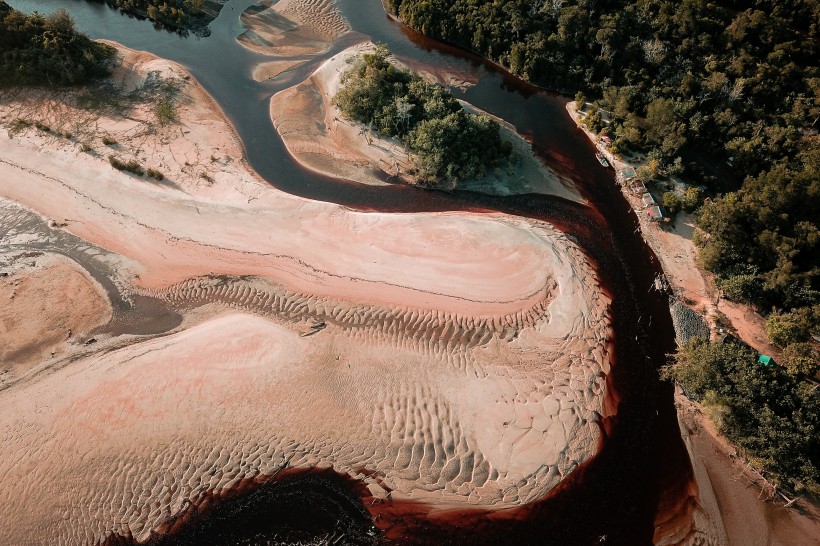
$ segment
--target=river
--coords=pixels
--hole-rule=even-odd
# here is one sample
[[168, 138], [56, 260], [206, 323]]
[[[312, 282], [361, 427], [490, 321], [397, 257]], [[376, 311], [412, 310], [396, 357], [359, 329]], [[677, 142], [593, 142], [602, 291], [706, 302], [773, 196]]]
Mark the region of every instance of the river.
[[[554, 544], [558, 545], [619, 544], [634, 546], [652, 543], [655, 517], [661, 505], [674, 505], [691, 480], [691, 470], [678, 428], [670, 385], [659, 382], [656, 370], [674, 348], [674, 336], [666, 296], [650, 289], [661, 266], [639, 234], [637, 219], [615, 183], [612, 169], [601, 169], [594, 157], [595, 149], [565, 112], [566, 99], [521, 81], [476, 56], [426, 38], [387, 17], [378, 0], [338, 0], [338, 4], [353, 30], [335, 43], [329, 51], [277, 81], [257, 83], [251, 77], [252, 66], [269, 58], [245, 49], [234, 39], [243, 29], [238, 15], [257, 0], [229, 0], [211, 26], [211, 36], [184, 38], [99, 4], [78, 0], [6, 0], [21, 11], [67, 9], [80, 29], [94, 38], [108, 39], [176, 61], [185, 66], [221, 106], [241, 138], [249, 164], [265, 179], [282, 190], [308, 198], [334, 202], [360, 210], [410, 212], [453, 210], [494, 211], [546, 220], [570, 236], [588, 253], [611, 297], [615, 334], [614, 365], [607, 383], [619, 401], [617, 416], [601, 423], [606, 435], [599, 455], [575, 472], [542, 502], [501, 514], [466, 510], [429, 522], [420, 506], [394, 506], [379, 524], [401, 543], [448, 544]], [[365, 38], [385, 43], [398, 57], [438, 74], [455, 73], [476, 84], [454, 94], [513, 124], [550, 168], [573, 181], [591, 205], [583, 206], [557, 198], [538, 195], [491, 197], [475, 193], [426, 191], [402, 185], [369, 186], [323, 177], [303, 169], [291, 159], [268, 117], [271, 95], [302, 80], [328, 57]], [[361, 523], [362, 509], [354, 505], [356, 486], [337, 476], [315, 474], [295, 478], [287, 488], [275, 484], [254, 488], [193, 528], [182, 528], [162, 544], [271, 544], [284, 523], [302, 528], [305, 537], [322, 528], [334, 528], [343, 519], [351, 529]]]

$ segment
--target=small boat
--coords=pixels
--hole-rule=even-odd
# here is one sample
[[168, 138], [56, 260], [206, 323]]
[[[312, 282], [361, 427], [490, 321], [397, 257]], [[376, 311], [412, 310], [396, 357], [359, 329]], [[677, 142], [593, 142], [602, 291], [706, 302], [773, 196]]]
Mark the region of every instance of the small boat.
[[604, 167], [609, 167], [609, 164], [604, 156], [600, 153], [595, 153], [596, 157], [600, 164]]

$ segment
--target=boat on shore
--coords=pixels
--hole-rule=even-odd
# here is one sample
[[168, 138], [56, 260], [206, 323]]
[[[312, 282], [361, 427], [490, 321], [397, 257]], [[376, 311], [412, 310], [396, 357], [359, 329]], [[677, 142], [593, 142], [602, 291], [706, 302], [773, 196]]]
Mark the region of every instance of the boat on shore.
[[609, 167], [609, 164], [605, 157], [604, 157], [602, 153], [599, 152], [595, 154], [595, 155], [600, 164], [604, 167]]

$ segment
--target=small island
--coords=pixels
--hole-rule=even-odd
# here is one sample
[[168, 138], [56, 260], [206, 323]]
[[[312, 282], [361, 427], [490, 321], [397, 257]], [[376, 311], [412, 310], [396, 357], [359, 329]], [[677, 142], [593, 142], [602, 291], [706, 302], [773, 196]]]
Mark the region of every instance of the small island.
[[421, 187], [448, 191], [465, 190], [500, 196], [532, 193], [556, 196], [581, 203], [583, 199], [571, 181], [558, 175], [536, 156], [530, 143], [517, 133], [514, 126], [454, 97], [440, 82], [433, 83], [410, 71], [384, 48], [365, 42], [332, 56], [300, 84], [276, 93], [271, 101], [270, 113], [272, 121], [288, 151], [303, 167], [325, 175], [375, 186], [399, 182]]
[[511, 158], [512, 144], [501, 137], [499, 124], [487, 116], [466, 111], [458, 100], [443, 86], [426, 82], [419, 76], [388, 62], [390, 54], [386, 46], [380, 44], [372, 51], [350, 59], [350, 66], [343, 74], [341, 80], [342, 87], [332, 100], [346, 119], [364, 124], [380, 135], [399, 138], [410, 155], [411, 175], [419, 186], [453, 190], [461, 180], [481, 178], [491, 169], [501, 166]]

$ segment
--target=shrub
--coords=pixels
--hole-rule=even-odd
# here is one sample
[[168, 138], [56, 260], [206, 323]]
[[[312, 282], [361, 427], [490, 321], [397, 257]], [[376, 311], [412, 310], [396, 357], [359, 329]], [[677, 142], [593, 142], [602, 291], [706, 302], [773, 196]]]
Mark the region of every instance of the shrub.
[[103, 144], [107, 146], [112, 146], [117, 144], [117, 140], [112, 137], [109, 135], [103, 135], [102, 140]]
[[12, 121], [9, 125], [9, 131], [12, 135], [20, 132], [27, 128], [31, 127], [32, 122], [25, 119], [19, 118]]
[[160, 125], [167, 125], [173, 123], [177, 118], [176, 106], [172, 100], [166, 97], [162, 97], [155, 105], [154, 110], [155, 118]]
[[662, 203], [665, 209], [671, 214], [675, 214], [679, 210], [680, 202], [676, 192], [672, 191], [668, 191], [662, 194]]
[[165, 176], [164, 175], [161, 171], [151, 168], [147, 168], [149, 169], [146, 169], [146, 174], [151, 177], [154, 178], [159, 181], [164, 180]]
[[696, 210], [703, 202], [703, 191], [696, 187], [692, 186], [686, 189], [681, 200], [682, 208], [688, 212]]
[[114, 155], [108, 155], [108, 159], [111, 166], [120, 171], [125, 170], [127, 164], [125, 163]]
[[140, 176], [144, 174], [144, 170], [140, 164], [134, 159], [125, 162], [113, 155], [109, 155], [108, 158], [111, 165], [116, 169], [122, 171], [126, 171], [134, 174]]

